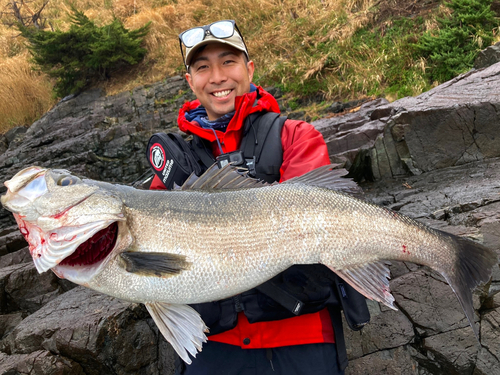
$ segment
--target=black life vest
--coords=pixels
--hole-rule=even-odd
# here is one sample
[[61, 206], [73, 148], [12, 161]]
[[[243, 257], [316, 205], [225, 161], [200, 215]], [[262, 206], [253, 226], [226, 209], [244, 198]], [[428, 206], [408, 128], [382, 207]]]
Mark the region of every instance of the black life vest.
[[187, 142], [177, 133], [158, 133], [153, 135], [149, 141], [146, 154], [147, 159], [151, 166], [153, 171], [160, 179], [167, 189], [172, 189], [175, 184], [181, 186], [193, 171], [198, 177], [214, 163], [219, 163], [219, 168], [225, 163], [231, 162], [235, 165], [247, 168], [250, 176], [270, 183], [279, 181], [283, 154], [281, 140], [281, 133], [286, 117], [272, 112], [250, 114], [245, 120], [240, 148], [236, 151], [220, 155], [216, 158], [212, 153], [210, 142], [195, 135], [191, 141]]
[[[234, 162], [235, 158], [231, 159], [231, 156], [242, 155], [241, 164], [234, 163], [249, 169], [249, 176], [271, 183], [280, 180], [280, 168], [283, 161], [283, 153], [281, 141], [281, 133], [286, 117], [273, 112], [267, 112], [265, 113], [255, 113], [248, 116], [245, 120], [240, 148], [238, 151], [220, 156], [219, 161], [227, 155], [227, 159]], [[212, 155], [210, 142], [195, 135], [191, 143], [192, 149], [199, 157], [205, 169], [214, 164], [218, 160]]]

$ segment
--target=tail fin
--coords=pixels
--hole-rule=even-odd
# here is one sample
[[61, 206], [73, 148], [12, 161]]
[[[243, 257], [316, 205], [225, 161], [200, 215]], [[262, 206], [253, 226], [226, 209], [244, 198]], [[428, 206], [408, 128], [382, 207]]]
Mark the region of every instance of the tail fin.
[[472, 292], [478, 285], [486, 283], [490, 279], [493, 267], [499, 263], [498, 255], [495, 252], [480, 244], [467, 239], [455, 236], [441, 231], [442, 235], [452, 242], [457, 250], [457, 254], [455, 266], [452, 273], [441, 272], [453, 290], [461, 304], [478, 340], [479, 336], [478, 328], [474, 325], [474, 311], [472, 299]]

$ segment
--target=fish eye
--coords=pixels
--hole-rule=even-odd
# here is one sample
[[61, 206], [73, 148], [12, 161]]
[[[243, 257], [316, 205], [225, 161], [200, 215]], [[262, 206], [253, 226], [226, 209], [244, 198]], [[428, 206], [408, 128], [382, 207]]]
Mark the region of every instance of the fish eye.
[[58, 180], [57, 185], [62, 186], [67, 186], [75, 184], [78, 182], [78, 178], [73, 176], [64, 176]]

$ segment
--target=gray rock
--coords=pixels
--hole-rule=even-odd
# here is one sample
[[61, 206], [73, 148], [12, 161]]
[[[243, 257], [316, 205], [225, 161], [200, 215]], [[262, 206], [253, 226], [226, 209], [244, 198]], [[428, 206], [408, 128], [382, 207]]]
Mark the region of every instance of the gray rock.
[[346, 168], [350, 168], [361, 149], [372, 147], [377, 137], [384, 129], [385, 123], [377, 119], [371, 120], [370, 116], [377, 107], [389, 103], [383, 99], [377, 99], [377, 100], [363, 104], [357, 112], [351, 113], [341, 116], [322, 119], [312, 122], [316, 129], [322, 133], [328, 148], [329, 153], [333, 162], [345, 164]]
[[418, 360], [421, 366], [426, 367], [430, 372], [435, 371], [435, 361], [439, 358], [440, 373], [447, 374], [451, 373], [462, 374], [470, 374], [474, 369], [478, 352], [480, 347], [474, 335], [470, 334], [470, 328], [464, 328], [429, 337], [424, 339], [422, 347], [430, 361], [422, 360]]
[[[468, 327], [469, 323], [464, 314], [462, 308], [454, 294], [447, 283], [443, 281], [441, 277], [436, 274], [424, 270], [420, 270], [402, 276], [391, 281], [391, 286], [398, 308], [406, 314], [415, 326], [419, 328], [420, 334], [426, 336], [459, 328]], [[474, 334], [471, 328], [469, 333], [473, 338]], [[414, 287], [418, 284], [418, 288]]]
[[484, 351], [486, 351], [498, 360], [491, 363], [496, 364], [496, 368], [499, 369], [498, 362], [500, 355], [500, 307], [485, 313], [482, 318], [481, 331], [481, 343]]
[[474, 69], [480, 69], [488, 67], [500, 61], [500, 42], [488, 47], [484, 50], [480, 51], [474, 62]]
[[23, 313], [11, 313], [13, 314], [8, 314], [0, 315], [0, 340], [13, 330], [23, 319]]
[[362, 345], [364, 354], [367, 354], [382, 350], [393, 348], [406, 345], [412, 342], [415, 335], [412, 323], [402, 312], [391, 310], [382, 312], [379, 316], [372, 317], [370, 324], [363, 328], [363, 338]]
[[68, 359], [80, 365], [85, 374], [159, 374], [159, 355], [172, 361], [172, 349], [164, 346], [160, 349], [158, 333], [152, 322], [145, 319], [147, 314], [144, 308], [140, 305], [123, 302], [79, 286], [57, 298], [23, 320], [3, 341], [3, 351], [11, 355], [33, 353], [39, 350], [46, 350], [56, 355], [58, 359]]
[[493, 356], [487, 349], [483, 348], [482, 347], [477, 357], [476, 366], [474, 370], [473, 375], [500, 375], [500, 367], [498, 364], [498, 357]]
[[23, 126], [20, 126], [9, 129], [5, 134], [5, 138], [7, 142], [7, 144], [9, 144], [15, 140], [17, 138], [22, 138], [25, 133], [26, 133], [27, 129], [28, 128]]
[[[371, 313], [371, 321], [360, 331], [352, 331], [345, 327], [344, 330], [346, 341], [346, 349], [349, 360], [352, 360], [389, 349], [405, 346], [413, 341], [415, 335], [413, 326], [406, 316], [400, 312], [392, 310], [385, 309], [374, 314], [372, 308]], [[347, 323], [343, 325], [347, 327]]]
[[32, 258], [28, 249], [28, 247], [26, 247], [22, 249], [8, 254], [0, 257], [0, 269], [9, 266], [17, 264], [26, 263], [30, 263], [32, 262]]
[[339, 113], [343, 111], [344, 109], [344, 107], [342, 103], [340, 102], [334, 102], [323, 111], [326, 113]]
[[18, 227], [16, 225], [4, 229], [0, 235], [0, 256], [15, 252], [27, 246], [28, 245], [26, 241], [20, 232]]
[[66, 358], [54, 355], [48, 351], [41, 350], [29, 354], [21, 355], [7, 355], [0, 352], [0, 373], [7, 375], [29, 375], [33, 374], [56, 375], [84, 375], [85, 373], [79, 364]]
[[28, 263], [23, 263], [10, 266], [0, 269], [0, 285], [3, 285], [2, 291], [3, 296], [2, 313], [24, 310], [33, 313], [46, 303], [66, 291], [65, 285], [61, 284], [58, 278], [51, 272], [47, 272], [40, 275], [36, 270], [33, 262]]
[[[416, 175], [434, 170], [500, 156], [498, 144], [497, 125], [500, 120], [499, 110], [500, 102], [498, 73], [500, 69], [500, 62], [482, 70], [471, 71], [416, 97], [404, 98], [389, 104], [371, 102], [363, 105], [359, 111], [345, 116], [318, 120], [314, 124], [325, 137], [333, 160], [345, 161], [352, 175], [359, 180], [367, 180]], [[339, 124], [343, 124], [345, 131], [341, 131]]]
[[420, 375], [418, 363], [414, 360], [410, 354], [408, 346], [392, 349], [379, 351], [361, 358], [350, 361], [345, 373], [347, 375], [356, 375], [360, 374], [369, 375], [399, 375], [403, 374], [408, 375]]
[[306, 111], [295, 111], [287, 114], [287, 116], [289, 119], [300, 120], [304, 120], [305, 112]]
[[264, 90], [271, 94], [276, 99], [277, 99], [281, 98], [283, 94], [280, 88], [278, 87], [268, 87], [264, 88]]

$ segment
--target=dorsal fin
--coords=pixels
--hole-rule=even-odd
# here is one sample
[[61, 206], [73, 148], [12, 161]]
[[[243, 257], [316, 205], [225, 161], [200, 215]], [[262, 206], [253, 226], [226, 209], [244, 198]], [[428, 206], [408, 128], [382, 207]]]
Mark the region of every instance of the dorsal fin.
[[342, 192], [359, 197], [363, 195], [363, 191], [353, 179], [344, 177], [349, 173], [345, 168], [338, 168], [340, 164], [330, 164], [315, 169], [301, 176], [282, 182], [284, 184], [303, 184], [320, 187]]
[[[175, 190], [204, 190], [211, 191], [218, 190], [239, 189], [258, 188], [273, 185], [257, 179], [249, 177], [247, 169], [239, 168], [229, 164], [220, 169], [215, 163], [203, 174], [199, 177], [192, 173], [181, 187], [174, 187]], [[333, 190], [339, 191], [358, 196], [362, 195], [362, 190], [352, 179], [343, 177], [349, 172], [344, 169], [335, 169], [340, 165], [336, 164], [332, 164], [320, 167], [299, 177], [293, 178], [284, 182], [286, 184], [303, 184], [327, 188]]]
[[218, 168], [217, 164], [213, 164], [206, 172], [199, 177], [192, 173], [180, 188], [182, 190], [217, 190], [242, 189], [269, 186], [270, 184], [248, 176], [248, 171], [245, 169], [236, 167], [230, 164], [227, 165], [220, 169]]

